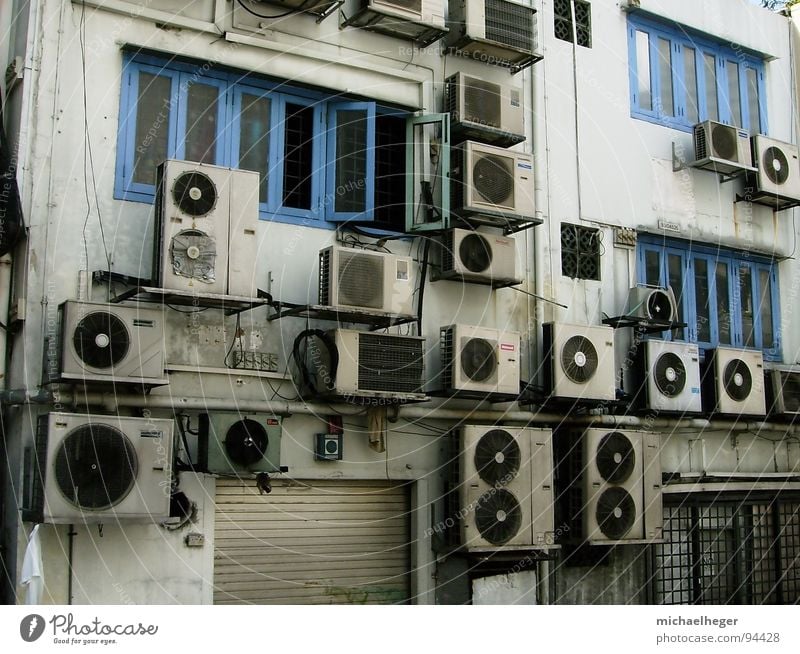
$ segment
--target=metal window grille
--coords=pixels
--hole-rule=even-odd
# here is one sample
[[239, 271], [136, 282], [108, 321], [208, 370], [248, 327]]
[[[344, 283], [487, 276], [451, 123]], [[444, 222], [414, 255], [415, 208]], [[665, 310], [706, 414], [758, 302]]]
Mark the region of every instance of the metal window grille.
[[[554, 32], [557, 39], [573, 43], [573, 19], [571, 5], [571, 0], [554, 0]], [[584, 0], [574, 0], [575, 32], [577, 45], [589, 48], [591, 47], [591, 4]]]
[[569, 277], [593, 280], [600, 280], [600, 233], [598, 229], [588, 228], [564, 223], [561, 227], [561, 242], [562, 274]]

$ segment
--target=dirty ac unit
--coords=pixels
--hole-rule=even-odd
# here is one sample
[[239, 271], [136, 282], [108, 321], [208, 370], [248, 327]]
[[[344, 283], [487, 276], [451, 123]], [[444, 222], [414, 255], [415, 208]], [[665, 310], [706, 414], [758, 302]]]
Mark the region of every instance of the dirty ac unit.
[[331, 246], [319, 252], [319, 301], [321, 305], [347, 310], [367, 309], [395, 314], [414, 315], [413, 300], [412, 257], [338, 246]]
[[438, 248], [440, 259], [440, 278], [487, 284], [518, 284], [522, 281], [516, 274], [516, 245], [514, 239], [496, 234], [480, 233], [463, 229], [450, 229], [443, 233]]
[[693, 130], [695, 159], [692, 166], [727, 174], [752, 167], [748, 132], [739, 128], [709, 120], [695, 125]]
[[320, 345], [317, 351], [310, 351], [309, 366], [317, 394], [361, 398], [381, 398], [415, 400], [426, 399], [423, 391], [424, 377], [424, 337], [407, 336], [336, 328], [328, 333], [329, 346]]
[[659, 412], [685, 414], [702, 412], [699, 354], [697, 344], [655, 340], [644, 340], [639, 343], [635, 360], [635, 382], [637, 386], [636, 405], [640, 408], [645, 408]]
[[519, 89], [458, 72], [447, 79], [445, 89], [447, 110], [450, 116], [453, 140], [469, 139], [502, 147], [507, 147], [524, 141], [524, 114]]
[[458, 324], [441, 327], [440, 333], [441, 379], [433, 382], [438, 386], [450, 391], [467, 391], [488, 394], [503, 394], [518, 395], [520, 388], [520, 333]]
[[154, 255], [155, 283], [165, 289], [253, 297], [258, 296], [254, 270], [256, 261], [259, 190], [259, 173], [189, 162], [168, 160], [159, 166], [157, 174], [155, 244]]
[[747, 416], [760, 417], [766, 414], [766, 403], [764, 389], [764, 377], [763, 356], [761, 351], [719, 347], [707, 351], [702, 377], [704, 410], [714, 413], [736, 416]]
[[609, 431], [602, 429], [586, 429], [581, 437], [582, 447], [574, 449], [573, 455], [583, 454], [579, 468], [581, 477], [583, 538], [590, 544], [626, 544], [649, 542], [661, 539], [663, 518], [662, 507], [660, 451], [660, 435], [652, 432], [620, 431]]
[[451, 210], [466, 221], [477, 216], [489, 221], [494, 217], [498, 225], [505, 226], [510, 221], [531, 220], [535, 215], [533, 188], [533, 158], [529, 155], [471, 141], [465, 141], [451, 150], [452, 179], [451, 184]]
[[544, 381], [546, 389], [553, 399], [588, 400], [595, 401], [614, 400], [616, 395], [613, 328], [609, 327], [580, 325], [552, 322], [543, 324]]
[[678, 306], [672, 287], [660, 288], [638, 286], [630, 289], [628, 297], [626, 314], [632, 317], [655, 321], [662, 323], [671, 323], [678, 320]]
[[360, 0], [361, 4], [376, 12], [391, 17], [396, 18], [398, 22], [403, 21], [410, 21], [421, 22], [433, 26], [444, 28], [445, 24], [443, 4], [443, 0]]
[[459, 463], [459, 504], [460, 544], [469, 550], [491, 550], [539, 547], [547, 547], [553, 544], [552, 430], [501, 426], [469, 426], [462, 427]]
[[59, 306], [59, 333], [58, 338], [47, 342], [45, 355], [45, 378], [47, 382], [70, 381], [111, 383], [116, 384], [162, 385], [168, 383], [165, 371], [163, 310], [121, 305], [68, 301]]
[[210, 413], [201, 413], [199, 419], [198, 453], [199, 469], [205, 472], [232, 475], [280, 471], [280, 455], [282, 430], [280, 417], [268, 415], [221, 411]]
[[746, 193], [753, 201], [771, 206], [778, 210], [800, 203], [800, 151], [797, 145], [786, 143], [757, 134], [751, 138], [753, 162], [759, 171], [748, 176]]
[[792, 370], [771, 369], [765, 372], [767, 405], [769, 414], [775, 417], [796, 420], [800, 414], [800, 371]]
[[30, 459], [25, 481], [25, 519], [44, 523], [94, 523], [121, 520], [155, 521], [169, 517], [171, 480], [173, 420], [59, 413], [50, 413], [40, 417], [35, 442], [35, 452]]

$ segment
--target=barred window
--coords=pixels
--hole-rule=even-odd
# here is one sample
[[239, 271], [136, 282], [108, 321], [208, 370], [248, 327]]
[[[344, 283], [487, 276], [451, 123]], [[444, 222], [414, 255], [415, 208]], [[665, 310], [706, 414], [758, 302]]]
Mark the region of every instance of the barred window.
[[[573, 43], [573, 18], [571, 0], [555, 0], [554, 7], [554, 30], [556, 38]], [[591, 47], [591, 4], [584, 0], [574, 0], [575, 33], [578, 45], [589, 48]]]
[[568, 277], [600, 281], [600, 271], [601, 239], [599, 230], [566, 223], [561, 225], [561, 244], [562, 274]]

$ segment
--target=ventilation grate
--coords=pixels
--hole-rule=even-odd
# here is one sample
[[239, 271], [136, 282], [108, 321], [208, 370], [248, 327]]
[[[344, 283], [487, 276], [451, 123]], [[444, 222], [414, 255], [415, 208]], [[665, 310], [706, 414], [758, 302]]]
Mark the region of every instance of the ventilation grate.
[[359, 334], [358, 379], [358, 388], [362, 391], [379, 391], [405, 393], [420, 393], [422, 389], [424, 368], [423, 360], [424, 354], [423, 340], [378, 334]]
[[338, 263], [338, 304], [369, 308], [380, 309], [384, 308], [384, 295], [383, 291], [384, 277], [384, 257], [357, 252], [340, 251]]
[[501, 100], [500, 87], [496, 84], [476, 78], [466, 76], [462, 78], [464, 85], [464, 102], [462, 120], [500, 129], [501, 125]]
[[535, 50], [534, 25], [532, 18], [534, 10], [528, 7], [504, 0], [485, 0], [485, 35], [486, 39], [520, 50], [531, 52]]

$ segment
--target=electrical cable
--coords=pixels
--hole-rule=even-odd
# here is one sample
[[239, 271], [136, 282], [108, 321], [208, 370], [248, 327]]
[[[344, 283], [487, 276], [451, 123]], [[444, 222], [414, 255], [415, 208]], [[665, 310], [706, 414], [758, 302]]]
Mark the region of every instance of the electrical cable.
[[339, 363], [339, 356], [338, 349], [334, 340], [329, 334], [322, 330], [318, 329], [305, 329], [297, 335], [292, 347], [292, 358], [300, 373], [303, 385], [306, 388], [315, 396], [319, 396], [320, 392], [312, 378], [305, 361], [300, 352], [301, 344], [306, 341], [309, 337], [315, 337], [319, 339], [328, 351], [329, 363], [327, 374], [328, 378], [324, 380], [327, 387], [334, 387]]
[[429, 252], [430, 248], [430, 239], [426, 239], [424, 245], [420, 276], [419, 292], [417, 310], [417, 336], [422, 336], [424, 292], [425, 288], [427, 273]]

